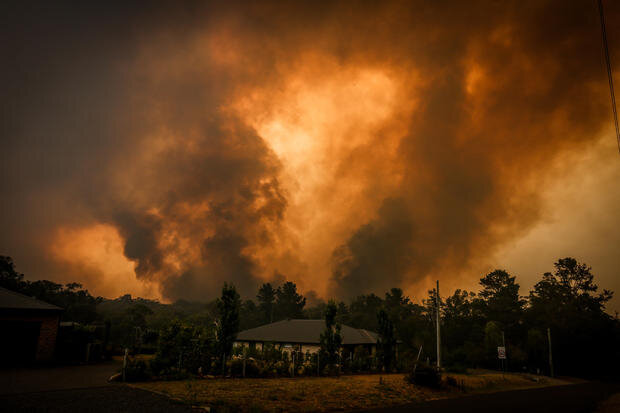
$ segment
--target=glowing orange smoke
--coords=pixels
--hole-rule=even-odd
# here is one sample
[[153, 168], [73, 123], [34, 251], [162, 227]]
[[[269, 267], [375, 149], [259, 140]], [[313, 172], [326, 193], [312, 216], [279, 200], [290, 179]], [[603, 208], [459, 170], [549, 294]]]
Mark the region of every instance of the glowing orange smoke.
[[80, 279], [76, 280], [69, 279], [64, 282], [77, 281], [84, 284], [92, 294], [108, 297], [117, 297], [125, 294], [162, 299], [157, 284], [147, 281], [137, 279], [134, 270], [135, 265], [123, 255], [124, 241], [114, 226], [103, 224], [96, 224], [85, 228], [59, 228], [51, 244], [51, 252], [55, 260], [68, 265], [72, 268], [79, 268]]
[[396, 159], [398, 147], [407, 125], [399, 119], [414, 109], [415, 99], [401, 95], [402, 87], [400, 74], [376, 67], [341, 66], [324, 56], [312, 55], [302, 60], [285, 80], [282, 89], [258, 88], [237, 98], [233, 108], [267, 143], [282, 162], [283, 170], [280, 178], [287, 195], [288, 205], [282, 227], [287, 246], [294, 245], [300, 261], [287, 266], [277, 257], [283, 247], [277, 244], [254, 250], [252, 254], [264, 264], [264, 277], [270, 277], [274, 271], [282, 272], [299, 283], [303, 289], [313, 289], [323, 295], [329, 294], [327, 290], [330, 276], [332, 251], [345, 240], [356, 227], [372, 218], [381, 200], [401, 184], [402, 171]]

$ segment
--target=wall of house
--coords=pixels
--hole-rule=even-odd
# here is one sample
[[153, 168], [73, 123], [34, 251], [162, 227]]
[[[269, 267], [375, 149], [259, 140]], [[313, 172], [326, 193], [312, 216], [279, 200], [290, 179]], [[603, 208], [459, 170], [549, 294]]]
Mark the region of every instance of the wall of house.
[[[56, 314], [0, 314], [0, 324], [4, 324], [14, 330], [14, 333], [7, 333], [7, 340], [12, 340], [3, 345], [3, 351], [18, 354], [22, 358], [24, 362], [28, 360], [41, 361], [53, 360], [56, 346], [56, 340], [58, 332], [59, 318], [60, 317]], [[27, 334], [33, 338], [25, 342], [26, 338], [24, 334], [27, 330], [33, 332]], [[28, 350], [19, 346], [24, 346], [33, 349]], [[20, 336], [11, 338], [11, 334]], [[17, 359], [14, 363], [20, 363]], [[32, 347], [30, 347], [30, 342], [32, 342]], [[6, 356], [11, 357], [8, 353]]]
[[[233, 343], [233, 348], [237, 348], [242, 347], [249, 348], [251, 344], [250, 342], [244, 341], [236, 341], [234, 342]], [[262, 350], [262, 343], [258, 342], [256, 343], [254, 343], [255, 348], [260, 351]]]
[[[305, 355], [308, 351], [311, 355], [317, 353], [320, 349], [320, 345], [316, 344], [302, 344], [276, 343], [276, 345], [282, 346], [282, 351], [289, 352], [295, 349], [302, 352]], [[244, 341], [237, 341], [233, 343], [233, 347], [249, 347], [251, 342]], [[369, 351], [371, 355], [375, 356], [376, 352], [376, 345], [364, 345]], [[262, 341], [254, 343], [256, 350], [262, 351], [263, 345]], [[358, 345], [350, 345], [346, 346], [350, 351], [354, 351], [354, 349]]]
[[314, 354], [318, 352], [320, 350], [320, 346], [319, 345], [309, 344], [303, 344], [301, 347], [302, 354], [303, 353], [309, 352], [310, 354]]
[[[252, 345], [252, 343], [251, 342], [243, 341], [236, 341], [234, 342], [233, 343], [233, 348], [243, 347], [248, 348]], [[263, 347], [263, 343], [261, 342], [256, 342], [254, 343], [253, 344], [254, 346], [256, 350], [261, 351], [262, 351]]]
[[[282, 351], [286, 352], [290, 352], [294, 350], [300, 351], [305, 354], [308, 350], [311, 353], [315, 353], [319, 351], [320, 347], [319, 345], [311, 344], [273, 343], [277, 346], [281, 346]], [[249, 347], [251, 342], [243, 341], [237, 341], [233, 343], [234, 348], [241, 347]], [[262, 351], [263, 347], [263, 342], [255, 342], [254, 344], [257, 351]]]
[[58, 334], [59, 318], [57, 317], [48, 317], [46, 318], [42, 318], [37, 350], [36, 359], [38, 361], [43, 361], [50, 360], [53, 358], [55, 350], [57, 334]]

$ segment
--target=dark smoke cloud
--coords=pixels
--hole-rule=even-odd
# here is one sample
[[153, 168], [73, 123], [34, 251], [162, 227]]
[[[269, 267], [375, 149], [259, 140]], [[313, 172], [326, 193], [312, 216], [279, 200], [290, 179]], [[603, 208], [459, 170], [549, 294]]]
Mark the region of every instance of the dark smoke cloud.
[[333, 257], [335, 263], [334, 277], [339, 289], [336, 294], [341, 297], [349, 297], [356, 293], [363, 292], [374, 292], [387, 291], [395, 285], [402, 285], [405, 273], [412, 263], [410, 245], [414, 237], [415, 229], [406, 203], [401, 199], [388, 199], [383, 202], [376, 219], [360, 227], [352, 236], [347, 243], [335, 251]]
[[[333, 256], [335, 268], [332, 279], [340, 295], [350, 296], [387, 289], [390, 285], [407, 285], [426, 276], [438, 277], [467, 269], [477, 260], [490, 254], [505, 242], [529, 229], [539, 218], [540, 200], [535, 190], [543, 187], [550, 169], [570, 150], [592, 142], [609, 120], [605, 89], [594, 85], [602, 85], [600, 48], [595, 11], [588, 2], [565, 4], [538, 2], [509, 5], [505, 3], [464, 9], [455, 4], [419, 13], [429, 17], [407, 32], [409, 36], [429, 39], [418, 49], [411, 50], [411, 61], [422, 64], [426, 77], [434, 80], [419, 93], [423, 108], [414, 119], [408, 136], [400, 142], [407, 178], [397, 192], [412, 206], [386, 213], [384, 204], [376, 219], [360, 227]], [[476, 62], [485, 69], [478, 96], [468, 96], [469, 62]], [[608, 17], [612, 20], [619, 18], [617, 9]], [[408, 37], [398, 39], [401, 45], [409, 44]], [[388, 40], [377, 35], [379, 43]], [[447, 18], [440, 23], [439, 14]]]
[[[15, 257], [25, 271], [47, 278], [63, 278], [58, 273], [68, 269], [52, 262], [42, 253], [50, 237], [40, 242], [40, 234], [50, 233], [57, 225], [77, 225], [95, 220], [115, 226], [124, 240], [124, 255], [135, 263], [136, 277], [161, 281], [165, 298], [212, 298], [224, 281], [233, 282], [245, 294], [254, 293], [253, 261], [243, 252], [249, 241], [267, 243], [270, 237], [262, 227], [264, 221], [279, 220], [286, 203], [279, 191], [277, 177], [278, 163], [255, 132], [218, 110], [233, 86], [227, 74], [201, 62], [200, 67], [184, 66], [178, 74], [158, 76], [168, 70], [168, 58], [185, 58], [177, 47], [193, 38], [192, 28], [185, 30], [180, 26], [192, 20], [191, 10], [149, 11], [113, 6], [102, 15], [100, 8], [61, 3], [55, 6], [6, 4], [7, 16], [19, 19], [11, 25], [13, 44], [6, 45], [14, 60], [4, 76], [8, 88], [3, 137], [4, 195], [11, 194], [11, 201], [4, 205], [2, 248]], [[201, 252], [191, 263], [173, 268], [167, 260], [168, 252], [177, 248], [177, 238], [162, 246], [166, 230], [171, 238], [182, 235]], [[144, 153], [151, 150], [150, 138], [158, 134], [171, 136], [165, 148], [144, 160]], [[191, 207], [201, 207], [201, 214], [192, 213]], [[74, 276], [84, 278], [78, 267]], [[151, 34], [158, 44], [149, 44]], [[145, 63], [136, 61], [146, 54]], [[160, 65], [153, 69], [141, 65]]]
[[124, 255], [131, 260], [135, 260], [138, 264], [135, 269], [137, 275], [146, 277], [160, 269], [163, 263], [163, 257], [157, 246], [157, 233], [160, 228], [160, 222], [152, 217], [146, 216], [142, 217], [126, 212], [124, 215], [118, 216], [113, 221], [121, 230], [121, 234], [125, 240]]
[[[92, 280], [100, 275], [85, 275], [86, 266], [61, 264], [49, 252], [56, 230], [104, 223], [116, 229], [122, 238], [124, 256], [135, 264], [135, 277], [159, 285], [165, 298], [214, 298], [224, 281], [233, 282], [245, 296], [253, 296], [257, 285], [280, 271], [324, 295], [353, 296], [398, 285], [408, 287], [439, 271], [448, 274], [470, 267], [537, 223], [541, 213], [540, 193], [556, 174], [564, 157], [591, 147], [609, 121], [608, 94], [601, 65], [599, 27], [592, 2], [346, 2], [168, 3], [143, 6], [4, 3], [2, 55], [8, 57], [2, 71], [2, 199], [0, 252], [13, 256], [23, 272], [36, 278]], [[274, 100], [301, 68], [328, 79], [329, 71], [371, 67], [389, 74], [400, 88], [396, 113], [362, 145], [344, 156], [332, 167], [340, 174], [307, 209], [320, 209], [326, 193], [337, 197], [338, 185], [366, 187], [358, 207], [365, 219], [357, 218], [343, 207], [329, 212], [349, 223], [346, 235], [324, 235], [332, 253], [323, 258], [333, 273], [307, 273], [308, 255], [288, 233], [289, 205], [296, 194], [283, 189], [285, 159], [231, 106], [258, 93]], [[395, 157], [380, 159], [378, 149], [389, 138], [398, 149]], [[620, 22], [620, 6], [608, 5], [608, 27]], [[399, 180], [384, 182], [383, 170], [393, 167], [399, 171]], [[618, 55], [620, 43], [610, 29], [611, 55]], [[329, 137], [335, 141], [355, 138], [356, 130]]]

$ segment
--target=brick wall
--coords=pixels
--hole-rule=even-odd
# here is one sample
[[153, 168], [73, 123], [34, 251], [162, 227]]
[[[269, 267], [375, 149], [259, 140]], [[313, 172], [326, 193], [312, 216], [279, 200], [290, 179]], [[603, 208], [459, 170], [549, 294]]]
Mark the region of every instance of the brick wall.
[[42, 361], [51, 360], [54, 356], [56, 340], [58, 331], [58, 317], [49, 317], [41, 320], [41, 326], [38, 343], [36, 358], [37, 361]]
[[12, 314], [10, 315], [4, 315], [0, 316], [1, 320], [11, 321], [40, 323], [40, 328], [35, 359], [37, 361], [50, 361], [54, 356], [59, 323], [59, 316], [55, 314], [47, 315], [43, 314], [39, 315], [24, 315]]

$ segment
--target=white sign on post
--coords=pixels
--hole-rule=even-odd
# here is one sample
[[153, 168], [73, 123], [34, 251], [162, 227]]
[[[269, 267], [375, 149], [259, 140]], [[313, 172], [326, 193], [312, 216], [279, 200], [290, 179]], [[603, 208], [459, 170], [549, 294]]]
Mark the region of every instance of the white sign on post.
[[505, 347], [501, 346], [500, 346], [498, 347], [497, 348], [498, 354], [498, 358], [501, 359], [506, 359], [506, 352]]

